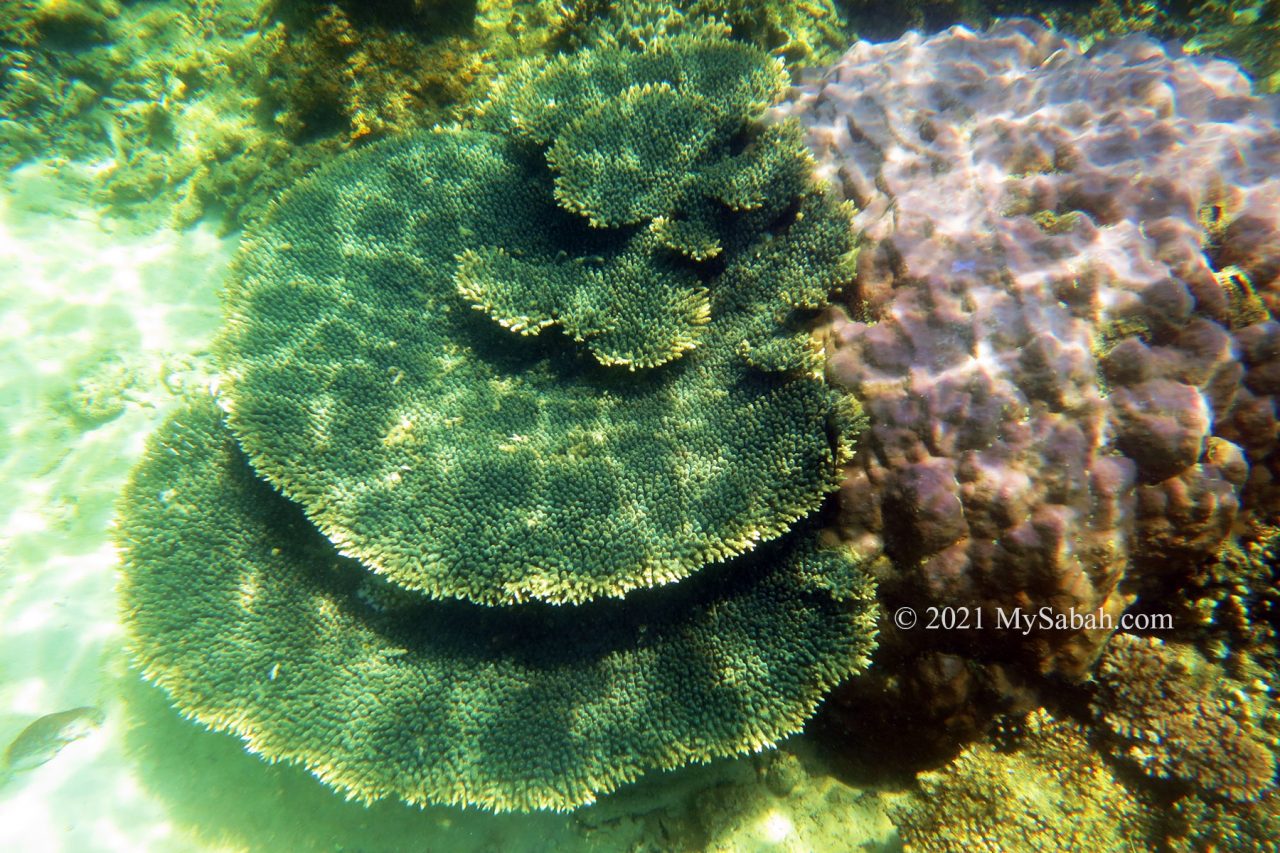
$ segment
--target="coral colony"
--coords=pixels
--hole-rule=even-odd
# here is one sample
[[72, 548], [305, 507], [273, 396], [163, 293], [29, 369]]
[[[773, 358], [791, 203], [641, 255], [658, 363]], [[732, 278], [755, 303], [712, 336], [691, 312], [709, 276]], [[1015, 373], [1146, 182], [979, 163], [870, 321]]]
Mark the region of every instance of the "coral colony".
[[[841, 534], [866, 561], [885, 555], [884, 593], [925, 603], [1119, 614], [1140, 588], [1155, 588], [1217, 550], [1237, 520], [1273, 513], [1279, 464], [1275, 396], [1280, 390], [1280, 328], [1269, 312], [1279, 299], [1280, 201], [1280, 103], [1250, 96], [1248, 81], [1228, 62], [1171, 57], [1147, 39], [1129, 38], [1081, 56], [1067, 40], [1025, 22], [977, 35], [961, 29], [884, 44], [859, 43], [828, 73], [778, 110], [804, 121], [822, 173], [859, 205], [854, 225], [863, 235], [857, 278], [827, 319], [828, 376], [860, 401], [872, 423], [842, 484]], [[1030, 637], [1023, 654], [1040, 671], [1080, 675], [1090, 666], [1109, 632], [1085, 630]]]
[[[822, 700], [856, 732], [881, 703], [911, 694], [920, 719], [946, 720], [951, 753], [889, 809], [911, 849], [1123, 848], [1138, 834], [1189, 849], [1275, 837], [1273, 703], [1265, 693], [1224, 689], [1225, 668], [1166, 640], [1115, 633], [1120, 615], [1144, 608], [1206, 614], [1245, 647], [1274, 580], [1280, 429], [1280, 100], [1254, 94], [1236, 66], [1129, 37], [1090, 50], [1028, 22], [1006, 22], [981, 35], [962, 29], [853, 46], [833, 67], [791, 85], [781, 61], [713, 26], [655, 27], [518, 67], [460, 124], [401, 135], [341, 156], [286, 192], [247, 238], [226, 295], [217, 400], [194, 400], [157, 432], [125, 495], [120, 525], [126, 617], [137, 662], [187, 716], [237, 735], [265, 758], [296, 761], [348, 796], [517, 810], [577, 808], [644, 772], [766, 748], [803, 727]], [[1011, 630], [924, 632], [883, 617], [900, 608], [962, 608], [971, 615], [1040, 614]], [[1165, 823], [1129, 775], [1182, 787]], [[1054, 689], [1080, 690], [1073, 714], [1040, 708]], [[1017, 732], [993, 733], [991, 706], [1020, 712]]]
[[240, 735], [264, 756], [297, 760], [351, 796], [476, 804], [500, 810], [575, 807], [649, 769], [766, 747], [801, 727], [827, 689], [865, 666], [875, 636], [872, 586], [844, 549], [825, 546], [808, 517], [833, 489], [859, 422], [855, 408], [830, 391], [803, 322], [849, 272], [853, 241], [846, 212], [815, 183], [798, 124], [763, 125], [760, 113], [783, 92], [784, 70], [761, 51], [713, 37], [663, 39], [646, 50], [598, 49], [538, 68], [494, 98], [475, 130], [428, 131], [347, 156], [290, 192], [243, 251], [220, 346], [229, 432], [210, 402], [180, 413], [160, 432], [131, 486], [121, 527], [127, 568], [123, 592], [139, 660], [190, 716]]

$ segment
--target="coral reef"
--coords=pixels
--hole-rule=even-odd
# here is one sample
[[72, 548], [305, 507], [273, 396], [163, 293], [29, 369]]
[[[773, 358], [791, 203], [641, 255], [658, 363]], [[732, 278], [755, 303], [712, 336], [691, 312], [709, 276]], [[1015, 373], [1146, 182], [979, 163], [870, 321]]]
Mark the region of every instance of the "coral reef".
[[882, 2], [878, 0], [843, 0], [842, 4], [851, 27], [860, 39], [871, 41], [892, 41], [908, 31], [933, 32], [958, 23], [975, 28], [986, 27], [992, 20], [992, 10], [981, 0], [906, 0], [902, 2]]
[[1095, 671], [1099, 689], [1093, 706], [1117, 754], [1153, 777], [1180, 779], [1212, 797], [1248, 802], [1275, 788], [1276, 757], [1261, 741], [1251, 717], [1249, 704], [1219, 668], [1203, 660], [1191, 648], [1168, 645], [1158, 639], [1118, 633], [1112, 637]]
[[[5, 11], [0, 29], [10, 48], [0, 52], [0, 137], [5, 143], [0, 163], [7, 167], [24, 160], [75, 161], [86, 165], [94, 199], [122, 215], [187, 225], [211, 210], [232, 225], [243, 212], [264, 205], [275, 181], [292, 174], [285, 145], [273, 134], [268, 117], [257, 114], [254, 92], [261, 91], [264, 71], [259, 58], [265, 40], [252, 29], [254, 1], [217, 4], [190, 2], [184, 10], [163, 4], [95, 4], [99, 13], [92, 27], [62, 28], [73, 35], [51, 39], [44, 22], [48, 14], [90, 4], [62, 3], [17, 3]], [[282, 169], [279, 178], [269, 174], [273, 168]]]
[[1280, 93], [1280, 3], [1275, 0], [1218, 0], [1198, 5], [1192, 24], [1194, 32], [1188, 39], [1188, 50], [1232, 57], [1239, 62], [1255, 81], [1256, 88], [1261, 92]]
[[986, 742], [972, 745], [943, 770], [920, 774], [915, 789], [889, 804], [890, 814], [902, 837], [904, 849], [924, 853], [932, 851], [1055, 851], [1060, 850], [1131, 851], [1147, 849], [1154, 829], [1149, 806], [1123, 786], [1088, 743], [1082, 730], [1071, 722], [1055, 719], [1042, 709], [1028, 715], [1020, 742], [1014, 750], [1003, 752]]
[[1189, 3], [1153, 3], [1140, 0], [1104, 0], [1084, 8], [1072, 3], [1035, 4], [1016, 2], [996, 4], [1002, 14], [1022, 14], [1036, 16], [1047, 25], [1079, 36], [1084, 46], [1132, 33], [1146, 33], [1156, 38], [1184, 43], [1188, 52], [1226, 57], [1238, 62], [1253, 79], [1259, 92], [1280, 92], [1280, 50], [1276, 47], [1280, 28], [1280, 5], [1274, 0], [1219, 0]]
[[[765, 53], [708, 33], [658, 38], [643, 48], [601, 47], [528, 68], [468, 127], [438, 128], [354, 151], [294, 187], [246, 241], [227, 292], [218, 406], [207, 400], [181, 411], [155, 435], [125, 494], [119, 524], [125, 616], [137, 665], [190, 717], [238, 735], [266, 758], [296, 761], [351, 797], [479, 805], [494, 810], [576, 808], [644, 772], [765, 748], [799, 729], [831, 687], [866, 668], [876, 632], [873, 584], [849, 553], [810, 517], [832, 491], [861, 423], [856, 407], [827, 386], [811, 326], [832, 289], [852, 270], [850, 211], [813, 179], [800, 130], [758, 121], [782, 89], [779, 64]], [[678, 131], [636, 118], [650, 110], [686, 116]], [[635, 200], [615, 183], [668, 189]], [[593, 165], [603, 156], [627, 161], [620, 175]]]
[[[834, 489], [842, 439], [832, 439], [834, 403], [801, 320], [847, 272], [852, 240], [844, 213], [790, 164], [804, 160], [800, 136], [751, 129], [752, 114], [779, 93], [777, 67], [760, 52], [725, 41], [677, 38], [638, 52], [600, 48], [557, 63], [487, 111], [486, 125], [524, 127], [528, 136], [450, 129], [409, 137], [345, 159], [289, 195], [270, 224], [249, 239], [229, 294], [221, 392], [232, 426], [258, 471], [298, 502], [341, 549], [409, 588], [493, 603], [529, 598], [576, 601], [674, 580], [780, 534]], [[580, 167], [616, 149], [636, 152], [647, 139], [678, 147], [688, 132], [707, 137], [693, 164], [657, 156], [619, 174]], [[672, 190], [622, 217], [624, 228], [592, 227], [576, 212], [631, 195], [616, 186], [629, 180]], [[693, 130], [636, 121], [615, 102], [651, 95], [667, 110], [687, 101]], [[557, 322], [601, 364], [583, 361], [562, 335], [529, 334]], [[688, 231], [717, 249], [706, 264], [681, 249]], [[619, 379], [599, 365], [634, 368], [674, 359], [676, 364]], [[459, 295], [500, 321], [456, 310]], [[771, 178], [767, 200], [738, 196]], [[762, 141], [733, 154], [728, 143], [758, 135]], [[661, 74], [672, 74], [680, 88], [652, 86]]]
[[476, 4], [444, 2], [312, 2], [308, 0], [175, 0], [165, 3], [120, 3], [113, 0], [14, 0], [0, 10], [0, 168], [29, 160], [82, 163], [96, 201], [145, 228], [158, 222], [185, 227], [208, 215], [229, 231], [256, 220], [279, 192], [332, 155], [365, 141], [454, 120], [486, 94], [493, 81], [528, 57], [615, 40], [638, 44], [660, 32], [713, 27], [797, 61], [818, 65], [834, 59], [849, 39], [830, 0], [804, 3], [694, 4], [681, 10], [646, 0], [616, 4], [484, 0]]
[[1202, 566], [1175, 595], [1164, 598], [1162, 604], [1178, 611], [1177, 624], [1192, 626], [1192, 637], [1204, 643], [1216, 657], [1225, 657], [1228, 650], [1275, 652], [1280, 636], [1280, 530], [1275, 527], [1261, 527], [1244, 538], [1228, 543], [1213, 560]]
[[[257, 218], [277, 193], [320, 162], [363, 138], [428, 126], [456, 115], [457, 108], [484, 92], [504, 56], [508, 64], [520, 53], [537, 52], [537, 38], [521, 47], [507, 31], [513, 9], [497, 10], [468, 35], [458, 20], [443, 21], [433, 6], [418, 20], [435, 24], [408, 32], [360, 3], [354, 9], [236, 0], [216, 4], [193, 0], [164, 3], [40, 3], [23, 0], [0, 11], [0, 141], [0, 165], [48, 159], [86, 164], [95, 200], [146, 228], [158, 222], [185, 227], [208, 215], [229, 231]], [[93, 9], [93, 16], [70, 14], [77, 9]]]
[[458, 114], [496, 70], [485, 58], [483, 41], [469, 34], [471, 19], [462, 4], [423, 4], [418, 9], [394, 9], [395, 4], [384, 5], [274, 2], [268, 9], [269, 17], [279, 22], [270, 30], [267, 99], [275, 108], [275, 121], [288, 138], [298, 143], [336, 133], [350, 142], [415, 129]]
[[890, 620], [884, 620], [876, 654], [876, 667], [832, 691], [805, 733], [829, 752], [832, 769], [847, 780], [881, 782], [908, 778], [921, 769], [936, 768], [955, 758], [964, 746], [983, 736], [1003, 716], [1022, 716], [1043, 702], [1037, 682], [1017, 666], [934, 649], [913, 641], [909, 632], [897, 631]]
[[1196, 795], [1189, 795], [1177, 801], [1172, 810], [1170, 825], [1163, 833], [1163, 847], [1175, 853], [1197, 853], [1208, 850], [1228, 850], [1234, 853], [1266, 853], [1275, 849], [1276, 839], [1280, 837], [1280, 792], [1271, 788], [1256, 802], [1242, 803], [1226, 801], [1208, 801]]
[[792, 67], [814, 67], [834, 61], [847, 46], [852, 35], [839, 5], [831, 0], [804, 0], [800, 2], [744, 2], [740, 0], [693, 0], [676, 4], [655, 0], [569, 0], [559, 6], [563, 13], [551, 26], [551, 44], [569, 52], [590, 45], [626, 44], [639, 47], [656, 37], [713, 29], [735, 40], [760, 47], [785, 60]]
[[469, 803], [497, 809], [573, 808], [653, 767], [669, 767], [771, 745], [804, 723], [825, 690], [866, 662], [873, 619], [869, 583], [849, 564], [810, 544], [793, 547], [764, 546], [754, 560], [716, 567], [682, 584], [571, 608], [531, 605], [512, 609], [428, 600], [383, 587], [310, 527], [299, 511], [256, 478], [223, 426], [214, 403], [208, 401], [177, 414], [158, 432], [125, 493], [123, 605], [148, 678], [165, 688], [190, 717], [243, 736], [252, 752], [302, 763], [328, 784], [366, 801], [393, 794], [412, 802]]
[[1234, 524], [1265, 523], [1277, 513], [1276, 343], [1280, 327], [1262, 307], [1276, 287], [1272, 257], [1280, 205], [1280, 101], [1253, 96], [1239, 69], [1222, 61], [1174, 55], [1136, 36], [1081, 54], [1073, 43], [1027, 22], [1008, 22], [981, 37], [959, 27], [927, 39], [913, 33], [892, 44], [857, 43], [843, 60], [778, 110], [805, 122], [822, 171], [861, 207], [855, 223], [865, 237], [855, 286], [829, 322], [829, 378], [861, 400], [872, 424], [842, 486], [842, 534], [869, 562], [877, 558], [887, 604], [981, 608], [989, 625], [1014, 610], [1089, 617], [1060, 631], [1056, 619], [1010, 644], [1005, 630], [922, 632], [904, 640], [979, 661], [1017, 663], [1028, 672], [1082, 677], [1133, 595], [1155, 601], [1214, 556]]

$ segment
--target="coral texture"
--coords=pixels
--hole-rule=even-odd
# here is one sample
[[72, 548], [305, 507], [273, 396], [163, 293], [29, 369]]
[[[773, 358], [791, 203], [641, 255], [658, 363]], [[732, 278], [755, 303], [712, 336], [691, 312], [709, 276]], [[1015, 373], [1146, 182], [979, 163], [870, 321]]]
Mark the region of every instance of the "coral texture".
[[866, 664], [875, 624], [868, 579], [836, 551], [819, 548], [812, 530], [799, 542], [765, 546], [750, 561], [717, 567], [686, 583], [576, 607], [535, 605], [507, 608], [428, 600], [384, 585], [353, 560], [342, 558], [293, 506], [255, 476], [209, 400], [179, 412], [155, 435], [125, 494], [123, 605], [146, 676], [168, 690], [185, 713], [214, 728], [236, 732], [255, 753], [302, 763], [327, 783], [365, 801], [393, 794], [411, 802], [466, 803], [497, 809], [573, 808], [653, 767], [669, 767], [769, 746], [801, 726], [828, 688]]
[[568, 51], [586, 45], [625, 44], [633, 46], [643, 45], [659, 37], [714, 29], [737, 41], [761, 47], [785, 59], [790, 66], [813, 67], [835, 60], [849, 43], [851, 32], [834, 0], [806, 0], [802, 3], [780, 0], [753, 2], [749, 0], [691, 0], [677, 4], [656, 0], [540, 0], [561, 11], [553, 41]]
[[[1018, 649], [1032, 669], [1078, 676], [1088, 668], [1108, 630], [1101, 617], [1123, 611], [1131, 593], [1169, 583], [1215, 552], [1237, 519], [1274, 517], [1280, 328], [1266, 309], [1280, 291], [1275, 251], [1280, 219], [1280, 100], [1251, 96], [1247, 78], [1226, 62], [1174, 55], [1136, 36], [1082, 54], [1073, 43], [1027, 22], [1008, 22], [981, 36], [959, 27], [929, 38], [912, 33], [891, 44], [860, 44], [778, 111], [805, 122], [822, 171], [862, 208], [855, 222], [866, 238], [847, 309], [831, 312], [828, 375], [864, 403], [871, 431], [844, 478], [842, 527], [848, 540], [868, 559], [887, 554], [885, 596], [919, 605], [985, 607], [991, 624], [997, 608], [1099, 617], [1075, 630], [1034, 630]], [[966, 655], [1009, 657], [1004, 631], [964, 637]]]
[[68, 159], [92, 195], [119, 216], [186, 227], [206, 215], [230, 231], [257, 221], [280, 191], [336, 153], [355, 144], [455, 119], [483, 96], [495, 80], [524, 59], [617, 39], [636, 44], [661, 32], [715, 27], [737, 39], [810, 64], [832, 61], [849, 40], [831, 1], [749, 3], [707, 0], [677, 8], [650, 0], [623, 3], [547, 0], [393, 0], [371, 3], [360, 0], [185, 0], [139, 3], [114, 0], [6, 0], [0, 7], [0, 162], [5, 168], [26, 160], [54, 164], [63, 172]]
[[1211, 650], [1218, 656], [1224, 656], [1226, 651], [1275, 650], [1280, 636], [1280, 529], [1272, 526], [1260, 526], [1247, 537], [1230, 543], [1220, 551], [1216, 559], [1205, 564], [1173, 598], [1161, 600], [1182, 610], [1182, 624], [1195, 625]]
[[1111, 640], [1096, 669], [1099, 690], [1093, 707], [1111, 738], [1117, 754], [1135, 763], [1150, 776], [1181, 779], [1210, 795], [1237, 801], [1251, 801], [1275, 786], [1276, 758], [1261, 741], [1250, 715], [1249, 706], [1217, 667], [1202, 660], [1192, 648], [1169, 645], [1157, 639], [1117, 633]]
[[[827, 386], [810, 325], [832, 288], [852, 270], [848, 212], [811, 175], [801, 131], [756, 120], [780, 88], [779, 65], [766, 54], [707, 33], [660, 40], [644, 48], [586, 48], [572, 59], [528, 67], [473, 126], [414, 134], [351, 153], [296, 186], [245, 244], [226, 298], [219, 408], [207, 400], [180, 413], [157, 433], [124, 498], [119, 526], [126, 617], [136, 662], [190, 717], [237, 734], [266, 758], [294, 760], [349, 796], [478, 805], [497, 810], [576, 807], [644, 772], [763, 748], [800, 728], [828, 689], [866, 667], [876, 632], [872, 583], [846, 548], [807, 517], [831, 494], [861, 422], [854, 404]], [[658, 188], [621, 217], [588, 215], [626, 201], [594, 158], [632, 157], [624, 180]], [[661, 327], [686, 329], [691, 337], [657, 365], [630, 357]], [[689, 118], [678, 130], [634, 119], [651, 109]], [[692, 232], [717, 249], [713, 259], [686, 250]], [[701, 305], [696, 329], [687, 327], [689, 300]], [[648, 328], [625, 322], [640, 310]]]
[[903, 838], [904, 849], [924, 853], [948, 851], [1056, 851], [1060, 850], [1133, 851], [1151, 848], [1142, 840], [1152, 832], [1149, 808], [1123, 786], [1088, 743], [1079, 727], [1038, 710], [1027, 718], [1023, 741], [1014, 752], [1001, 752], [985, 742], [971, 746], [943, 770], [920, 774], [915, 791], [890, 806], [890, 815]]
[[[544, 149], [511, 131], [449, 130], [420, 134], [355, 153], [293, 190], [246, 246], [228, 297], [228, 325], [219, 346], [226, 372], [221, 391], [232, 427], [258, 471], [296, 501], [339, 547], [407, 588], [491, 603], [533, 598], [574, 602], [675, 580], [781, 534], [833, 491], [847, 436], [807, 331], [798, 323], [848, 271], [852, 239], [845, 214], [806, 174], [775, 182], [777, 163], [803, 160], [803, 144], [795, 131], [732, 155], [725, 140], [753, 138], [752, 116], [776, 90], [777, 65], [761, 52], [720, 40], [675, 40], [641, 51], [585, 51], [534, 76], [512, 106], [491, 108], [486, 125], [517, 126], [555, 152], [589, 132], [632, 151], [635, 137], [676, 131], [616, 118], [610, 100], [647, 91], [697, 104], [696, 126], [715, 140], [695, 175], [665, 157], [642, 168], [645, 182], [695, 183], [629, 228], [595, 227], [563, 203]], [[697, 263], [662, 242], [688, 222], [721, 249], [711, 263]], [[770, 187], [768, 195], [737, 211], [722, 199], [752, 185]], [[671, 73], [679, 88], [646, 88], [646, 75]], [[526, 334], [557, 321], [571, 334]], [[602, 156], [584, 142], [575, 160]], [[652, 361], [677, 363], [634, 373]]]
[[1200, 853], [1207, 850], [1221, 850], [1236, 853], [1269, 853], [1275, 849], [1276, 839], [1280, 837], [1280, 791], [1271, 788], [1258, 801], [1244, 803], [1211, 799], [1190, 795], [1175, 802], [1163, 846], [1174, 853]]

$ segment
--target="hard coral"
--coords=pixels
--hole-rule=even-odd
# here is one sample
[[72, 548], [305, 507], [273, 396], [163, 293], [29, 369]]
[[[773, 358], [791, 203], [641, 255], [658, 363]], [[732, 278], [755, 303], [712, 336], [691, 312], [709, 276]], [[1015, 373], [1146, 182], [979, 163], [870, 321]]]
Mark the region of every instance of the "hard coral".
[[438, 20], [433, 31], [408, 31], [368, 16], [354, 16], [360, 6], [349, 12], [339, 5], [329, 5], [312, 17], [286, 21], [270, 34], [272, 50], [269, 60], [274, 98], [281, 107], [277, 119], [294, 140], [308, 140], [339, 130], [350, 140], [376, 138], [425, 126], [454, 114], [482, 89], [479, 82], [494, 70], [486, 66], [481, 46], [460, 28]]
[[1175, 803], [1169, 828], [1165, 831], [1164, 846], [1174, 853], [1198, 853], [1221, 850], [1236, 853], [1272, 853], [1280, 836], [1280, 792], [1272, 788], [1257, 801], [1244, 803], [1207, 799], [1194, 795], [1185, 796]]
[[1209, 795], [1237, 801], [1252, 801], [1275, 786], [1276, 757], [1260, 741], [1247, 708], [1218, 668], [1200, 659], [1193, 650], [1166, 644], [1157, 639], [1120, 634], [1113, 636], [1097, 668], [1098, 693], [1093, 707], [1109, 734], [1117, 754], [1152, 776], [1181, 779]]
[[121, 14], [120, 4], [114, 0], [15, 0], [0, 19], [0, 40], [30, 48], [46, 45], [61, 49], [78, 49], [108, 42], [111, 37], [111, 21]]
[[[295, 187], [244, 245], [218, 350], [229, 430], [212, 402], [189, 406], [158, 432], [126, 493], [119, 525], [126, 618], [137, 663], [191, 717], [239, 735], [268, 758], [295, 760], [350, 796], [481, 805], [492, 809], [575, 808], [646, 770], [761, 749], [798, 729], [830, 687], [864, 668], [876, 634], [872, 585], [850, 554], [805, 519], [828, 495], [859, 425], [856, 406], [827, 387], [807, 326], [848, 267], [853, 242], [846, 213], [810, 176], [800, 131], [762, 126], [756, 119], [779, 88], [779, 68], [763, 52], [707, 36], [666, 39], [637, 51], [607, 48], [529, 71], [513, 102], [499, 97], [477, 125], [409, 135], [350, 153]], [[636, 180], [664, 187], [619, 224], [588, 219], [610, 175], [590, 165], [593, 147], [635, 153], [661, 126], [632, 125], [608, 104], [659, 92], [663, 110], [691, 101], [693, 131], [710, 141], [697, 155], [666, 157], [682, 140], [667, 140], [636, 159]], [[682, 291], [704, 301], [696, 337], [654, 367], [632, 357], [654, 327], [682, 328]], [[694, 232], [719, 251], [700, 258], [685, 239]], [[518, 335], [545, 322], [560, 323], [570, 334]], [[649, 328], [625, 320], [645, 312]]]
[[1200, 640], [1207, 640], [1210, 648], [1221, 651], [1227, 648], [1237, 651], [1275, 649], [1280, 638], [1280, 528], [1262, 527], [1248, 537], [1223, 548], [1216, 559], [1206, 564], [1181, 588], [1180, 593], [1171, 603], [1183, 609], [1177, 623], [1193, 625]]
[[[983, 608], [989, 625], [1016, 609], [1091, 615], [1095, 629], [1033, 631], [1019, 649], [1030, 669], [1082, 676], [1132, 593], [1170, 584], [1213, 555], [1236, 520], [1274, 517], [1278, 465], [1276, 399], [1280, 327], [1256, 306], [1244, 312], [1221, 275], [1231, 264], [1269, 271], [1280, 200], [1280, 100], [1251, 96], [1248, 80], [1230, 63], [1179, 56], [1136, 36], [1082, 54], [1074, 43], [1026, 22], [1009, 22], [981, 36], [960, 28], [927, 38], [912, 33], [889, 45], [861, 43], [778, 112], [803, 120], [823, 172], [863, 208], [855, 220], [866, 241], [847, 305], [830, 313], [828, 376], [861, 400], [871, 420], [869, 439], [846, 470], [842, 531], [867, 559], [888, 555], [884, 592], [892, 602]], [[978, 659], [1009, 659], [1004, 635], [954, 639]], [[1275, 286], [1253, 283], [1264, 302]]]
[[[452, 130], [417, 135], [353, 155], [294, 190], [247, 245], [228, 298], [230, 321], [220, 345], [226, 367], [223, 392], [232, 427], [259, 471], [296, 501], [339, 546], [408, 588], [492, 603], [532, 598], [572, 602], [672, 581], [783, 533], [833, 488], [845, 438], [806, 331], [798, 323], [842, 277], [853, 242], [844, 213], [805, 176], [771, 186], [770, 201], [736, 212], [715, 196], [726, 181], [705, 179], [646, 213], [649, 229], [593, 227], [555, 192], [542, 141], [562, 171], [572, 135], [579, 160], [597, 156], [582, 122], [602, 122], [601, 136], [628, 148], [635, 135], [662, 133], [575, 105], [632, 92], [650, 76], [676, 70], [679, 89], [658, 90], [711, 102], [699, 119], [715, 140], [707, 168], [734, 176], [771, 165], [778, 152], [730, 157], [725, 136], [752, 136], [752, 117], [775, 90], [776, 67], [760, 52], [726, 42], [677, 40], [634, 53], [615, 50], [558, 63], [487, 115], [496, 131]], [[665, 224], [687, 222], [724, 250], [702, 264], [667, 244]], [[642, 166], [652, 183], [685, 181], [682, 165], [665, 161]], [[672, 359], [676, 363], [621, 380], [602, 366], [645, 367]], [[583, 348], [559, 336], [517, 337], [559, 322]], [[790, 135], [791, 160], [802, 160], [802, 142]], [[500, 322], [464, 309], [469, 302]], [[556, 97], [536, 106], [553, 83]]]
[[1123, 786], [1090, 747], [1078, 725], [1056, 719], [1041, 709], [1028, 717], [1022, 742], [1015, 751], [999, 751], [988, 743], [974, 744], [942, 770], [921, 774], [915, 791], [891, 804], [890, 815], [902, 835], [904, 850], [925, 853], [932, 851], [1058, 851], [1062, 850], [1127, 851], [1146, 849], [1143, 839], [1153, 831], [1149, 808]]
[[694, 0], [677, 4], [654, 0], [569, 0], [559, 5], [564, 14], [554, 25], [558, 31], [553, 42], [565, 48], [575, 49], [584, 45], [618, 44], [643, 45], [656, 37], [695, 32], [709, 27], [718, 30], [738, 41], [763, 48], [794, 66], [813, 66], [833, 61], [849, 42], [850, 31], [837, 4], [829, 0], [766, 0], [760, 3], [741, 0]]
[[126, 492], [121, 532], [126, 567], [121, 592], [133, 648], [147, 677], [166, 689], [188, 717], [241, 736], [254, 753], [301, 763], [329, 784], [365, 802], [392, 794], [410, 802], [472, 804], [497, 810], [574, 808], [654, 767], [670, 767], [769, 746], [801, 727], [826, 689], [866, 664], [874, 620], [870, 586], [839, 553], [818, 547], [810, 532], [803, 543], [765, 546], [752, 561], [718, 567], [685, 584], [581, 606], [495, 608], [453, 601], [432, 601], [388, 587], [334, 549], [292, 505], [255, 477], [209, 400], [177, 413], [156, 435]]

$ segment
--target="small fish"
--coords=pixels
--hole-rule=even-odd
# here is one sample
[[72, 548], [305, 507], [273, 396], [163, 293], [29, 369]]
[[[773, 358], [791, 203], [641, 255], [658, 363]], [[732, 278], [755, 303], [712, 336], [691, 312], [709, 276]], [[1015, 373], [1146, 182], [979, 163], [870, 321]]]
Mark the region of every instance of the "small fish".
[[29, 724], [11, 743], [5, 753], [5, 769], [11, 772], [32, 769], [45, 763], [51, 759], [69, 743], [84, 737], [99, 728], [105, 720], [105, 713], [96, 707], [85, 706], [46, 715]]

